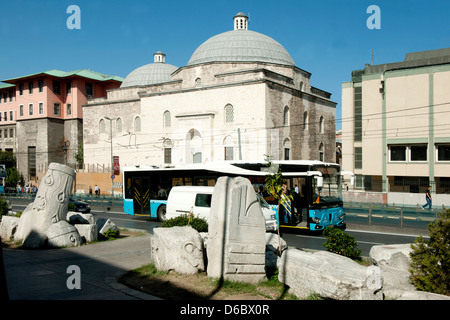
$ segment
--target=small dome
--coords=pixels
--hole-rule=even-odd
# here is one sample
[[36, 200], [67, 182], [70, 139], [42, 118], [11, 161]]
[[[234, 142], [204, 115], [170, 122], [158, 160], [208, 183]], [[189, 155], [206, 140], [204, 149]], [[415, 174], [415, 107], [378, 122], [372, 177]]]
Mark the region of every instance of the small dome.
[[171, 74], [179, 68], [170, 64], [165, 64], [165, 55], [160, 51], [154, 54], [154, 63], [148, 64], [140, 67], [132, 71], [125, 79], [120, 86], [121, 88], [135, 86], [151, 85], [153, 84], [167, 82], [171, 80]]
[[248, 22], [248, 18], [241, 12], [234, 17], [234, 30], [222, 33], [212, 37], [198, 47], [191, 57], [187, 65], [193, 65], [210, 62], [265, 62], [278, 64], [295, 66], [295, 62], [283, 46], [273, 39], [263, 34], [253, 31], [247, 30]]

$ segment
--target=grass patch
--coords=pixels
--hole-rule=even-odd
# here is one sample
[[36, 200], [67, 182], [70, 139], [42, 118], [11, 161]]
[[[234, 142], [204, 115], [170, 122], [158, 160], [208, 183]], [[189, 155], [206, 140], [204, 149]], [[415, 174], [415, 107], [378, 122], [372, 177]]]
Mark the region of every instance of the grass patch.
[[206, 272], [201, 272], [194, 275], [182, 275], [175, 272], [169, 272], [159, 271], [153, 264], [149, 264], [128, 272], [119, 278], [119, 282], [133, 288], [164, 299], [173, 300], [182, 300], [186, 299], [201, 300], [211, 300], [234, 299], [250, 298], [254, 300], [266, 299], [271, 300], [297, 300], [296, 296], [287, 292], [288, 288], [283, 284], [278, 281], [277, 276], [273, 276], [269, 279], [261, 282], [257, 284], [253, 284], [223, 279], [211, 278], [207, 276]]

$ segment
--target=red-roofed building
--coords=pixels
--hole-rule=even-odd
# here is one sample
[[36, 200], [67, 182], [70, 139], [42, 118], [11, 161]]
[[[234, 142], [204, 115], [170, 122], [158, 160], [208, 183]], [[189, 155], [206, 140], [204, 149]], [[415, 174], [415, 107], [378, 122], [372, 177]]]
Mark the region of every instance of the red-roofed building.
[[124, 79], [116, 76], [111, 76], [83, 69], [70, 72], [54, 70], [28, 75], [6, 80], [0, 86], [0, 147], [2, 151], [10, 151], [16, 154], [18, 168], [27, 181], [35, 182], [37, 168], [42, 170], [52, 162], [65, 163], [71, 165], [76, 165], [75, 155], [83, 142], [83, 105], [87, 104], [88, 99], [106, 97], [106, 90], [118, 88]]

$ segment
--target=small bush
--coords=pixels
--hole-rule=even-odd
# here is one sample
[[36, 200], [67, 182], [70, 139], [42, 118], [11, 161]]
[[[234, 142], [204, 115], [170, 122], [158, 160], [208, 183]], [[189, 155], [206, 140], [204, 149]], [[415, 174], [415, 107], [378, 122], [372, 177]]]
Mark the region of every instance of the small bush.
[[120, 237], [120, 230], [118, 229], [112, 230], [114, 229], [108, 229], [104, 234], [100, 234], [100, 240], [110, 240], [115, 239]]
[[445, 295], [450, 295], [450, 209], [443, 209], [438, 219], [428, 225], [428, 230], [430, 238], [427, 242], [421, 236], [415, 240], [411, 246], [412, 250], [410, 254], [411, 260], [410, 268], [411, 280], [416, 287], [420, 290]]
[[76, 210], [76, 205], [73, 203], [69, 202], [68, 207], [68, 211], [72, 211], [75, 212]]
[[8, 214], [9, 209], [9, 205], [7, 201], [7, 200], [3, 199], [5, 198], [0, 198], [0, 215], [4, 215]]
[[355, 238], [347, 234], [343, 231], [339, 229], [332, 227], [328, 227], [323, 231], [323, 235], [327, 236], [327, 241], [323, 245], [328, 251], [342, 255], [351, 258], [351, 259], [361, 261], [361, 251], [356, 247], [358, 246]]
[[177, 217], [169, 219], [165, 221], [161, 224], [161, 227], [187, 226], [189, 225], [190, 226], [199, 232], [208, 232], [208, 224], [206, 220], [206, 219], [198, 217], [193, 217], [190, 215], [185, 214], [187, 215], [181, 215]]

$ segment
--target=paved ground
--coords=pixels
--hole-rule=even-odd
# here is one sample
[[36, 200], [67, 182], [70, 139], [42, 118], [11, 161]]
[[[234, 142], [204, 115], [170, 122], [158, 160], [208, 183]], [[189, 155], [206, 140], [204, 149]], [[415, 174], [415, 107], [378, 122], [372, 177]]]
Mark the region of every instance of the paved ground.
[[[3, 254], [9, 298], [11, 300], [154, 300], [158, 298], [131, 289], [116, 282], [119, 275], [127, 271], [146, 264], [150, 263], [150, 234], [137, 237], [131, 237], [123, 239], [86, 245], [80, 247], [59, 249], [39, 250], [33, 250], [3, 249]], [[68, 273], [67, 268], [72, 265], [79, 266], [81, 289], [69, 289], [66, 282], [75, 283], [72, 279], [75, 275], [73, 271]]]

